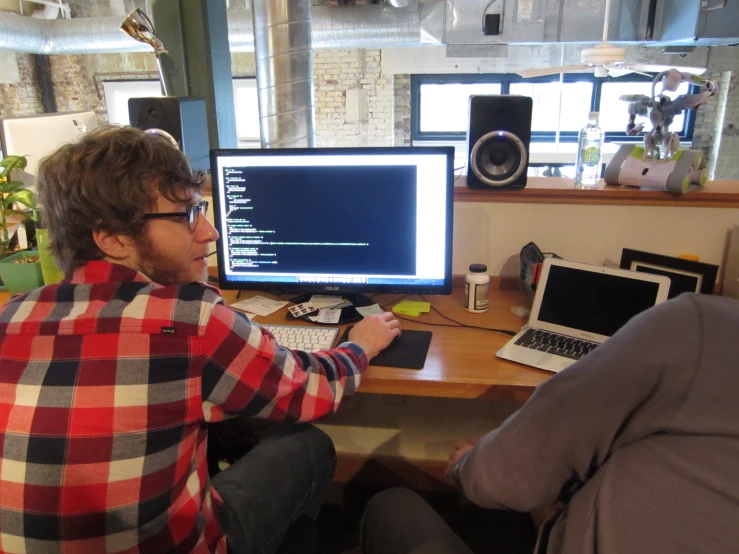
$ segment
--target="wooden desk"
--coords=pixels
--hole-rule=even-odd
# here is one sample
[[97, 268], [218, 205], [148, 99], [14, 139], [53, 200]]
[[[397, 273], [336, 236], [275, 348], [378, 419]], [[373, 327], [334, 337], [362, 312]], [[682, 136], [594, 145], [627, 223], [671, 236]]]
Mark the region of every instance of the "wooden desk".
[[[436, 310], [418, 317], [409, 317], [400, 322], [404, 329], [431, 330], [433, 334], [425, 365], [422, 370], [372, 366], [363, 375], [360, 391], [364, 393], [395, 394], [400, 395], [473, 399], [478, 398], [524, 402], [551, 373], [496, 358], [494, 353], [512, 337], [501, 333], [461, 327], [435, 326], [425, 324], [455, 325], [441, 317], [440, 313], [466, 325], [517, 331], [524, 322], [509, 311], [511, 306], [525, 304], [525, 296], [517, 290], [499, 290], [499, 280], [491, 280], [490, 306], [487, 312], [474, 315], [463, 308], [463, 283], [456, 278], [453, 294], [449, 296], [425, 296]], [[254, 320], [260, 323], [308, 324], [302, 321], [285, 320], [286, 307], [266, 317], [258, 316]], [[388, 311], [401, 295], [379, 294], [372, 298]], [[223, 291], [225, 301], [230, 304], [236, 300], [236, 291]], [[243, 291], [240, 298], [247, 298], [255, 294], [278, 298], [261, 292]]]
[[[510, 306], [526, 304], [526, 296], [518, 290], [516, 282], [503, 282], [503, 291], [499, 279], [492, 278], [489, 310], [482, 314], [471, 314], [463, 308], [463, 278], [455, 278], [453, 294], [449, 296], [424, 296], [436, 310], [420, 316], [401, 320], [404, 329], [431, 330], [433, 334], [425, 365], [422, 370], [372, 366], [364, 373], [358, 393], [368, 393], [439, 398], [500, 400], [524, 403], [538, 385], [550, 377], [551, 373], [496, 358], [494, 353], [512, 337], [501, 333], [461, 327], [432, 326], [425, 323], [455, 325], [442, 317], [439, 313], [467, 325], [517, 331], [525, 321], [510, 313]], [[338, 463], [334, 480], [341, 482], [361, 482], [389, 486], [408, 486], [418, 489], [447, 489], [443, 482], [446, 460], [429, 459], [421, 453], [409, 456], [379, 454], [373, 450], [361, 453], [341, 450], [342, 437], [334, 437], [331, 425], [334, 418], [327, 418], [317, 423], [337, 442]], [[304, 321], [285, 320], [286, 307], [266, 317], [256, 316], [256, 322], [307, 325]], [[402, 295], [380, 294], [372, 298], [388, 310]], [[260, 292], [243, 291], [240, 300], [256, 294], [276, 298], [286, 299], [294, 295], [278, 297]], [[231, 305], [236, 299], [236, 291], [222, 291], [226, 302]], [[472, 437], [461, 433], [449, 442], [448, 451], [452, 453], [454, 441]], [[366, 422], [358, 422], [352, 433], [364, 433]]]

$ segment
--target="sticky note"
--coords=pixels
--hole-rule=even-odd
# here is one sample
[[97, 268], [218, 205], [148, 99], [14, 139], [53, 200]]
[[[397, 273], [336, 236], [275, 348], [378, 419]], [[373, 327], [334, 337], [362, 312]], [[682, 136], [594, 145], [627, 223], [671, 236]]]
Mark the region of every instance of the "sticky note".
[[418, 316], [422, 313], [430, 312], [430, 303], [426, 302], [404, 300], [393, 306], [392, 311], [397, 314], [413, 316]]

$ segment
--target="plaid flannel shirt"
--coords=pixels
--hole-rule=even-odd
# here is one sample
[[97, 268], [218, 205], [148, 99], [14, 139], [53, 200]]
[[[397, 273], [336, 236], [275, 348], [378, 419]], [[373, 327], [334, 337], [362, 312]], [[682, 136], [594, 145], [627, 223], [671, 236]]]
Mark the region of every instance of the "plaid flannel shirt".
[[214, 516], [221, 501], [209, 481], [206, 458], [206, 422], [220, 421], [234, 413], [270, 419], [310, 421], [335, 411], [344, 396], [353, 393], [368, 362], [365, 352], [353, 343], [315, 354], [289, 351], [278, 345], [268, 331], [225, 306], [218, 290], [203, 284], [164, 287], [121, 265], [92, 261], [75, 272], [71, 280], [41, 288], [7, 303], [0, 313], [0, 552], [27, 552], [102, 553], [226, 552], [226, 540]]

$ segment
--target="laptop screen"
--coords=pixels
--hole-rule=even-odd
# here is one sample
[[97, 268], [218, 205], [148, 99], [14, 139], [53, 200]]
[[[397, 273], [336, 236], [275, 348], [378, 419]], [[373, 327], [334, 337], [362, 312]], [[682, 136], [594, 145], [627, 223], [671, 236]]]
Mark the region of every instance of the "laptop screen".
[[550, 267], [537, 320], [544, 322], [563, 326], [610, 337], [632, 317], [656, 304], [659, 287], [659, 283], [555, 265]]

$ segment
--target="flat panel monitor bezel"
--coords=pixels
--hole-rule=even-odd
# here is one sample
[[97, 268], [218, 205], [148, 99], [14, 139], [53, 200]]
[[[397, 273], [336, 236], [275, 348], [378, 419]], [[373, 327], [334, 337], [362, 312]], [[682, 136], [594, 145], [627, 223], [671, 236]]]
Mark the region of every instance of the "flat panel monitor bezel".
[[305, 283], [238, 281], [228, 279], [225, 266], [226, 257], [223, 251], [223, 240], [219, 239], [216, 244], [218, 261], [219, 287], [224, 290], [261, 290], [279, 293], [322, 293], [327, 294], [378, 293], [436, 294], [443, 295], [451, 294], [452, 284], [452, 254], [454, 187], [454, 147], [362, 147], [340, 148], [296, 148], [274, 149], [215, 149], [210, 151], [214, 222], [219, 232], [223, 229], [220, 206], [222, 201], [220, 187], [221, 176], [218, 171], [218, 157], [285, 156], [329, 156], [344, 155], [348, 156], [365, 155], [372, 156], [399, 155], [444, 156], [446, 160], [445, 183], [445, 216], [447, 224], [444, 239], [444, 276], [442, 285], [421, 285], [413, 283], [395, 284]]

